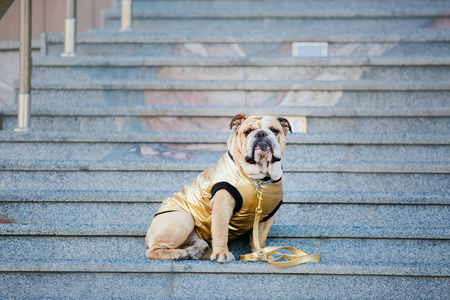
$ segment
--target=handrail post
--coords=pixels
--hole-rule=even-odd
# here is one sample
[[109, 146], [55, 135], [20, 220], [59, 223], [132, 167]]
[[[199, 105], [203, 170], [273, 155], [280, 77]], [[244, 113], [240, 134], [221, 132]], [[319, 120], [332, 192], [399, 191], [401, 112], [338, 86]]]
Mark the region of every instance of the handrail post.
[[76, 56], [76, 26], [77, 28], [76, 19], [76, 11], [77, 7], [76, 4], [76, 0], [66, 0], [66, 8], [65, 31], [65, 52], [60, 56], [67, 57], [71, 57]]
[[31, 88], [31, 73], [32, 69], [31, 48], [31, 33], [32, 5], [31, 0], [21, 0], [20, 3], [20, 83], [18, 99], [19, 104], [18, 117], [18, 127], [14, 131], [28, 131], [30, 126], [30, 118], [31, 114], [30, 110], [31, 102], [31, 96], [30, 92]]
[[121, 19], [121, 27], [120, 31], [130, 31], [131, 29], [131, 6], [132, 0], [122, 0]]

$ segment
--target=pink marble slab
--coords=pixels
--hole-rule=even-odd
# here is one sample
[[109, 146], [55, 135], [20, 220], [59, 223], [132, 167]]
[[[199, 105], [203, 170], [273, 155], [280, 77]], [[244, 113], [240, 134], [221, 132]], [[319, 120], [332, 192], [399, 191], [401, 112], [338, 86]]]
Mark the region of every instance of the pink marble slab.
[[174, 55], [184, 57], [235, 57], [258, 56], [272, 56], [276, 57], [281, 56], [291, 56], [291, 43], [282, 44], [278, 47], [273, 50], [269, 51], [260, 51], [252, 50], [251, 53], [246, 52], [240, 44], [234, 43], [185, 43], [183, 44], [176, 44], [174, 48]]
[[144, 91], [145, 105], [151, 105], [155, 106], [162, 105], [185, 106], [193, 105], [194, 106], [203, 106], [207, 105], [216, 106], [335, 106], [343, 95], [342, 91], [331, 92], [323, 91], [324, 92], [316, 91]]
[[[163, 131], [182, 132], [230, 132], [229, 126], [230, 118], [226, 117], [142, 117], [140, 119], [142, 123], [147, 129], [149, 131], [155, 131], [159, 132]], [[296, 132], [306, 132], [307, 128], [307, 121], [305, 117], [288, 117], [291, 125]], [[146, 155], [152, 155], [151, 150]]]
[[325, 68], [319, 67], [284, 67], [274, 66], [272, 67], [159, 67], [157, 76], [159, 80], [248, 80], [252, 81], [271, 80], [359, 80], [365, 72], [369, 72], [370, 68], [334, 67], [329, 67]]
[[283, 57], [287, 56], [288, 57], [292, 55], [292, 51], [291, 44], [289, 43], [285, 44], [284, 44], [272, 51], [259, 52], [254, 54], [255, 56], [276, 57]]
[[381, 56], [389, 51], [398, 44], [391, 44], [373, 43], [367, 44], [369, 43], [352, 43], [348, 44], [333, 46], [330, 51], [332, 56]]
[[152, 144], [150, 145], [141, 145], [139, 148], [140, 157], [146, 159], [187, 161], [200, 160], [204, 159], [213, 160], [220, 158], [227, 150], [226, 145], [222, 144]]
[[183, 44], [176, 44], [174, 48], [174, 56], [195, 57], [245, 57], [246, 55], [238, 44], [214, 44], [192, 43], [187, 43]]
[[280, 106], [332, 106], [336, 105], [343, 94], [342, 91], [334, 92], [299, 91], [286, 91], [284, 92], [249, 92], [247, 99], [247, 105], [252, 106], [256, 105], [271, 106], [275, 105]]
[[427, 24], [426, 25], [427, 28], [450, 28], [450, 11], [444, 11], [439, 17], [435, 18]]
[[145, 105], [203, 105], [226, 106], [236, 106], [245, 105], [245, 91], [144, 91]]
[[210, 117], [205, 118], [199, 117], [144, 117], [140, 119], [144, 126], [150, 131], [156, 131], [191, 132], [203, 132], [220, 131], [225, 132], [229, 131], [229, 127], [230, 118]]

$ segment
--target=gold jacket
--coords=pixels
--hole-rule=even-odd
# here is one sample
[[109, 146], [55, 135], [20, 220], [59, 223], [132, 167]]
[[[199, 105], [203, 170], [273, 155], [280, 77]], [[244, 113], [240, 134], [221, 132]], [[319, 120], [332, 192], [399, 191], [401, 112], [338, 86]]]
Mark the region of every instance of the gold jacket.
[[[174, 211], [185, 211], [193, 216], [195, 223], [195, 228], [199, 236], [204, 240], [211, 244], [211, 211], [210, 200], [219, 189], [226, 189], [234, 198], [236, 203], [233, 214], [229, 223], [229, 240], [234, 239], [252, 229], [255, 215], [255, 210], [258, 204], [258, 200], [256, 196], [256, 189], [250, 181], [248, 177], [244, 175], [229, 153], [225, 153], [216, 165], [199, 174], [197, 178], [185, 186], [181, 191], [176, 193], [171, 197], [165, 199], [155, 216], [164, 213]], [[261, 222], [270, 218], [276, 211], [282, 203], [283, 193], [281, 178], [279, 181], [264, 186], [262, 197], [263, 197]]]

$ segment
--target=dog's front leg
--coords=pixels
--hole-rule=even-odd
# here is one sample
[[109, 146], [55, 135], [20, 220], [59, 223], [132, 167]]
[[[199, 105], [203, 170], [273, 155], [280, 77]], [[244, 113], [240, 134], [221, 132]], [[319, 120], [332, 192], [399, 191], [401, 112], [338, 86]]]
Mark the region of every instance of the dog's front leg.
[[210, 259], [213, 261], [222, 262], [229, 262], [234, 260], [234, 256], [228, 250], [228, 226], [233, 213], [233, 210], [235, 206], [235, 199], [225, 190], [218, 190], [211, 201], [212, 215], [211, 227], [212, 241], [212, 253]]

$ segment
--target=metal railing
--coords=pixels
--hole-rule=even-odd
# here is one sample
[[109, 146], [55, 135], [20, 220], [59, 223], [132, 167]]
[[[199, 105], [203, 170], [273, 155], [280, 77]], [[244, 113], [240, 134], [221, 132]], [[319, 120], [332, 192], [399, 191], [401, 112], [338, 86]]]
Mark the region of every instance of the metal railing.
[[122, 8], [121, 13], [122, 11], [121, 18], [121, 31], [130, 31], [131, 29], [131, 6], [132, 0], [122, 0]]
[[76, 56], [76, 23], [77, 25], [76, 18], [76, 10], [77, 6], [76, 4], [76, 0], [66, 0], [66, 7], [65, 30], [65, 48], [64, 46], [65, 52], [60, 56], [67, 57], [71, 57]]
[[[28, 131], [30, 128], [31, 104], [31, 74], [32, 70], [31, 47], [32, 5], [31, 0], [20, 0], [20, 84], [18, 100], [18, 126], [14, 131]], [[76, 0], [66, 0], [65, 38], [65, 52], [60, 55], [63, 57], [72, 57], [76, 56], [76, 11], [77, 9]], [[122, 0], [122, 4], [121, 31], [131, 31], [131, 6], [132, 0]]]
[[20, 79], [18, 100], [19, 104], [18, 115], [18, 128], [14, 129], [17, 131], [28, 131], [30, 124], [30, 116], [31, 96], [30, 92], [31, 88], [31, 72], [32, 68], [31, 53], [31, 23], [32, 13], [31, 0], [21, 0], [20, 3]]

